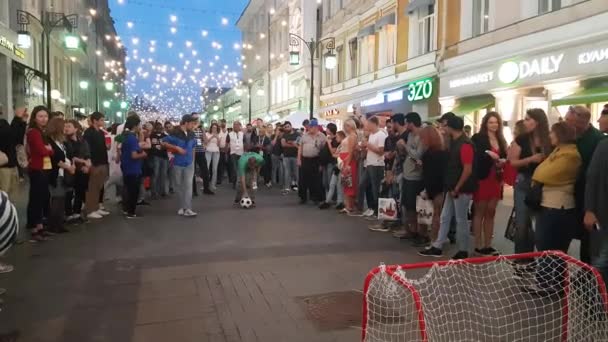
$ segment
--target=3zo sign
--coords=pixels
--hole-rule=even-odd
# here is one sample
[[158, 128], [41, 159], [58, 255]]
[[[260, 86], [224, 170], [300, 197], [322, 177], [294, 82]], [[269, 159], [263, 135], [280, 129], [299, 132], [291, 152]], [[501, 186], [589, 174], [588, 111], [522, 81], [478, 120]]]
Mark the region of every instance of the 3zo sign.
[[408, 85], [408, 100], [411, 102], [426, 100], [432, 97], [434, 88], [433, 83], [433, 78], [429, 78], [421, 80], [415, 81]]

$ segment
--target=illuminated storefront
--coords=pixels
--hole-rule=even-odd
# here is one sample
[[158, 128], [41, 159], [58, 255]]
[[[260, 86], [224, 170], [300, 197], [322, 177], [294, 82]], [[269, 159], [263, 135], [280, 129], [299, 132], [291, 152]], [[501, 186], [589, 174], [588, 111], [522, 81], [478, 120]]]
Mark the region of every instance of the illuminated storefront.
[[543, 108], [548, 114], [552, 122], [565, 114], [569, 105], [587, 105], [592, 111], [594, 118], [598, 116], [604, 104], [608, 102], [608, 40], [588, 43], [562, 48], [553, 48], [545, 52], [511, 57], [492, 63], [471, 66], [470, 70], [463, 70], [456, 73], [448, 70], [441, 75], [440, 101], [444, 112], [450, 110], [465, 117], [465, 121], [473, 126], [478, 127], [482, 117], [489, 110], [497, 110], [510, 125], [523, 117], [526, 110], [532, 108]]

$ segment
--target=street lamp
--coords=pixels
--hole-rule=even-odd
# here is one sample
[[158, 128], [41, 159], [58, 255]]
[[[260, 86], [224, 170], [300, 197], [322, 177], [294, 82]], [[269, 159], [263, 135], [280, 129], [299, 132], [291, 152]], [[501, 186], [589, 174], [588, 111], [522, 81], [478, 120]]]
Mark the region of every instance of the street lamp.
[[109, 108], [110, 106], [110, 101], [106, 101], [108, 100], [104, 101], [103, 102], [103, 107], [105, 108]]
[[[310, 94], [309, 115], [312, 120], [314, 116], [314, 63], [315, 55], [319, 49], [323, 49], [323, 43], [326, 42], [325, 48], [329, 50], [329, 53], [325, 55], [325, 64], [326, 68], [331, 69], [335, 68], [337, 64], [336, 55], [332, 52], [335, 48], [335, 38], [331, 37], [320, 40], [311, 39], [311, 41], [307, 41], [297, 34], [289, 33], [290, 42], [289, 45], [294, 48], [299, 48], [301, 42], [307, 47], [310, 54], [311, 67], [310, 84]], [[299, 65], [300, 56], [299, 55], [299, 51], [290, 51], [290, 65]]]
[[80, 81], [79, 84], [80, 88], [84, 90], [88, 89], [89, 85], [89, 82], [87, 81]]
[[79, 37], [71, 33], [73, 29], [77, 28], [78, 18], [77, 14], [66, 15], [63, 13], [50, 12], [46, 11], [42, 13], [42, 20], [37, 18], [36, 16], [26, 11], [21, 10], [17, 10], [17, 23], [22, 27], [18, 34], [18, 45], [23, 48], [31, 48], [31, 35], [27, 28], [31, 23], [31, 19], [39, 23], [43, 29], [42, 36], [42, 41], [46, 56], [46, 71], [44, 75], [46, 84], [46, 100], [48, 109], [51, 110], [51, 80], [50, 49], [50, 35], [55, 28], [62, 27], [68, 30], [70, 33], [65, 36], [64, 40], [66, 48], [71, 49], [77, 49], [80, 45]]
[[111, 82], [105, 82], [105, 87], [107, 91], [112, 91], [114, 88], [114, 84]]
[[123, 100], [120, 104], [120, 108], [122, 109], [126, 109], [128, 107], [128, 103], [124, 101]]

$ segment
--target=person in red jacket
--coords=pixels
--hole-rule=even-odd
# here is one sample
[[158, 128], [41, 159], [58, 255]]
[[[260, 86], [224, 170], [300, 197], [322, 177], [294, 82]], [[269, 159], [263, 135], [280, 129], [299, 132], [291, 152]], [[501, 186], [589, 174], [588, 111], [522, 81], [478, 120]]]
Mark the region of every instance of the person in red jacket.
[[26, 140], [29, 159], [29, 167], [28, 171], [30, 183], [29, 198], [27, 209], [27, 226], [31, 231], [31, 242], [43, 241], [45, 237], [43, 229], [43, 218], [45, 210], [49, 203], [49, 173], [52, 168], [51, 157], [53, 153], [53, 149], [45, 138], [44, 131], [47, 125], [49, 118], [49, 113], [47, 108], [43, 106], [38, 106], [33, 109], [28, 126], [26, 136]]

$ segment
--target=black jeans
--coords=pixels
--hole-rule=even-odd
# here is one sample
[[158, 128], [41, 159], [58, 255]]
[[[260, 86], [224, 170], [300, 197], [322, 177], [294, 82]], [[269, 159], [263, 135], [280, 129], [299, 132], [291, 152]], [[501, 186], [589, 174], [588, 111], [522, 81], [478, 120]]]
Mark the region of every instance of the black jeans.
[[[210, 190], [210, 177], [205, 154], [204, 152], [195, 152], [195, 162], [200, 172], [200, 176], [203, 180], [203, 187], [204, 191]], [[196, 172], [193, 178], [193, 194], [198, 194], [196, 183]]]
[[311, 199], [315, 202], [320, 202], [324, 200], [322, 180], [322, 174], [320, 168], [320, 159], [317, 157], [310, 158], [302, 157], [302, 162], [299, 171], [299, 196], [302, 201], [307, 201], [309, 193]]
[[[571, 242], [575, 233], [575, 229], [577, 222], [577, 214], [575, 209], [559, 209], [543, 208], [538, 214], [536, 220], [535, 240], [538, 251], [558, 250], [567, 253]], [[566, 262], [560, 258], [552, 257], [544, 257], [537, 260], [537, 272], [536, 276], [539, 287], [554, 292], [560, 291], [566, 269]]]
[[127, 198], [123, 198], [123, 207], [128, 215], [135, 215], [136, 208], [139, 195], [141, 176], [139, 175], [123, 175], [123, 180], [125, 191], [124, 195]]
[[217, 174], [218, 172], [217, 179], [217, 183], [218, 185], [222, 183], [223, 182], [223, 178], [225, 173], [229, 173], [228, 162], [229, 155], [225, 152], [220, 152], [220, 156], [218, 165]]
[[264, 157], [264, 164], [262, 167], [261, 171], [261, 175], [264, 179], [264, 183], [270, 183], [272, 179], [272, 164], [271, 155], [265, 152]]
[[234, 188], [236, 185], [237, 180], [237, 176], [238, 162], [240, 158], [240, 156], [236, 154], [231, 154], [230, 156], [229, 169], [229, 173], [230, 181], [233, 185]]
[[55, 232], [59, 232], [64, 229], [65, 210], [66, 196], [59, 196], [57, 197], [50, 197], [50, 210], [48, 220], [48, 226], [50, 231]]
[[27, 208], [27, 228], [32, 229], [38, 225], [42, 225], [45, 213], [49, 212], [50, 199], [48, 175], [48, 171], [36, 170], [31, 170], [28, 172], [30, 181], [29, 198]]
[[77, 173], [75, 177], [74, 185], [73, 190], [66, 193], [65, 202], [65, 210], [66, 216], [70, 216], [74, 214], [81, 214], [82, 209], [85, 199], [88, 183], [88, 175], [79, 173]]

